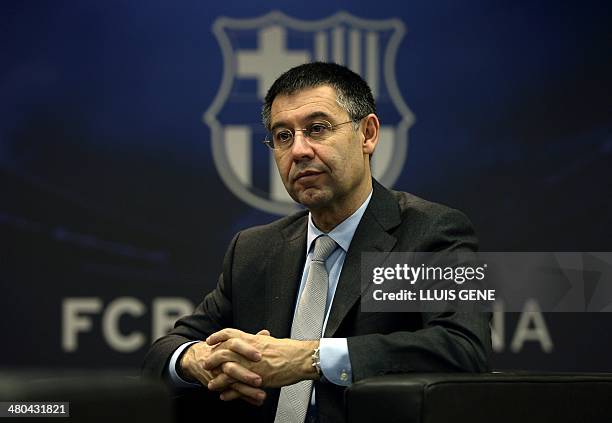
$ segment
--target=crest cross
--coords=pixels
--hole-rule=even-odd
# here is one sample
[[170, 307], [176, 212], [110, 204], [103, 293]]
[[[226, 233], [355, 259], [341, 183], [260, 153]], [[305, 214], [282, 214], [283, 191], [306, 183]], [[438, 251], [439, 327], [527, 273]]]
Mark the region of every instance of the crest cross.
[[310, 62], [311, 58], [310, 53], [305, 50], [287, 50], [286, 45], [287, 35], [285, 29], [279, 26], [270, 26], [258, 31], [258, 50], [238, 50], [236, 54], [237, 76], [245, 78], [256, 78], [258, 82], [257, 93], [261, 100], [263, 100], [267, 91], [278, 76], [279, 70], [285, 70], [304, 63]]

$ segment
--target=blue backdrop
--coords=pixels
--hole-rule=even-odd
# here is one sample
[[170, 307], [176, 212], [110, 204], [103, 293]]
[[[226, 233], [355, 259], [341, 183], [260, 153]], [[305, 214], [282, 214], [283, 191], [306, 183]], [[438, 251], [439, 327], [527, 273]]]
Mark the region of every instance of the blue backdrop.
[[[383, 127], [391, 128], [379, 170], [395, 187], [461, 209], [474, 221], [484, 251], [609, 251], [612, 245], [612, 43], [610, 6], [605, 2], [513, 1], [363, 2], [250, 2], [242, 0], [210, 3], [205, 1], [5, 2], [0, 5], [0, 235], [1, 329], [7, 342], [1, 350], [0, 367], [9, 368], [40, 366], [137, 368], [149, 343], [215, 285], [225, 248], [235, 231], [278, 218], [270, 209], [287, 207], [274, 185], [259, 119], [260, 92], [265, 83], [301, 57], [335, 59], [357, 68], [376, 88]], [[611, 370], [612, 339], [608, 336], [612, 316], [605, 314], [503, 314], [495, 316], [495, 367], [552, 370]], [[220, 140], [239, 140], [214, 152], [215, 121]], [[267, 39], [272, 56], [259, 56]], [[268, 206], [254, 206], [248, 195]]]

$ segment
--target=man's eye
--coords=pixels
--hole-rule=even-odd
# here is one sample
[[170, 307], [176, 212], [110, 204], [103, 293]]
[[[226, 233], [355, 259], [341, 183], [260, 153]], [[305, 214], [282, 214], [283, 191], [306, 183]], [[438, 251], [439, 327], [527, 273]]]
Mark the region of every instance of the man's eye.
[[275, 136], [275, 140], [279, 142], [284, 143], [290, 141], [292, 137], [292, 135], [290, 131], [279, 131]]
[[327, 125], [320, 123], [315, 123], [310, 126], [309, 131], [311, 134], [316, 135], [320, 135], [324, 133], [328, 129]]

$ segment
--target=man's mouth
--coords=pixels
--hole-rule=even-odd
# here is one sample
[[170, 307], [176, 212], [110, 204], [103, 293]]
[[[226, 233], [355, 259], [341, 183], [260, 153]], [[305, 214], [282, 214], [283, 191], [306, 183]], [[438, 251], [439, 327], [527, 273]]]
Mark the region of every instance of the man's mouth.
[[307, 181], [311, 179], [315, 179], [318, 176], [322, 174], [322, 172], [311, 170], [306, 170], [300, 172], [295, 176], [294, 181], [299, 181], [297, 180], [303, 181]]

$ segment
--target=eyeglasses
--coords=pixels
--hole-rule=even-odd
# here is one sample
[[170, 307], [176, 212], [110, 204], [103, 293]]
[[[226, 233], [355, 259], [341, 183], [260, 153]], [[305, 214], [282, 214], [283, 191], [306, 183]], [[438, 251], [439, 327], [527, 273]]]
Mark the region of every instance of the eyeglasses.
[[306, 126], [306, 128], [298, 129], [278, 128], [269, 133], [263, 142], [269, 147], [274, 150], [284, 150], [288, 149], [292, 146], [295, 136], [295, 132], [301, 131], [304, 137], [312, 141], [319, 142], [328, 138], [337, 127], [353, 122], [357, 122], [362, 119], [352, 120], [336, 124], [332, 124], [327, 121], [316, 121]]

